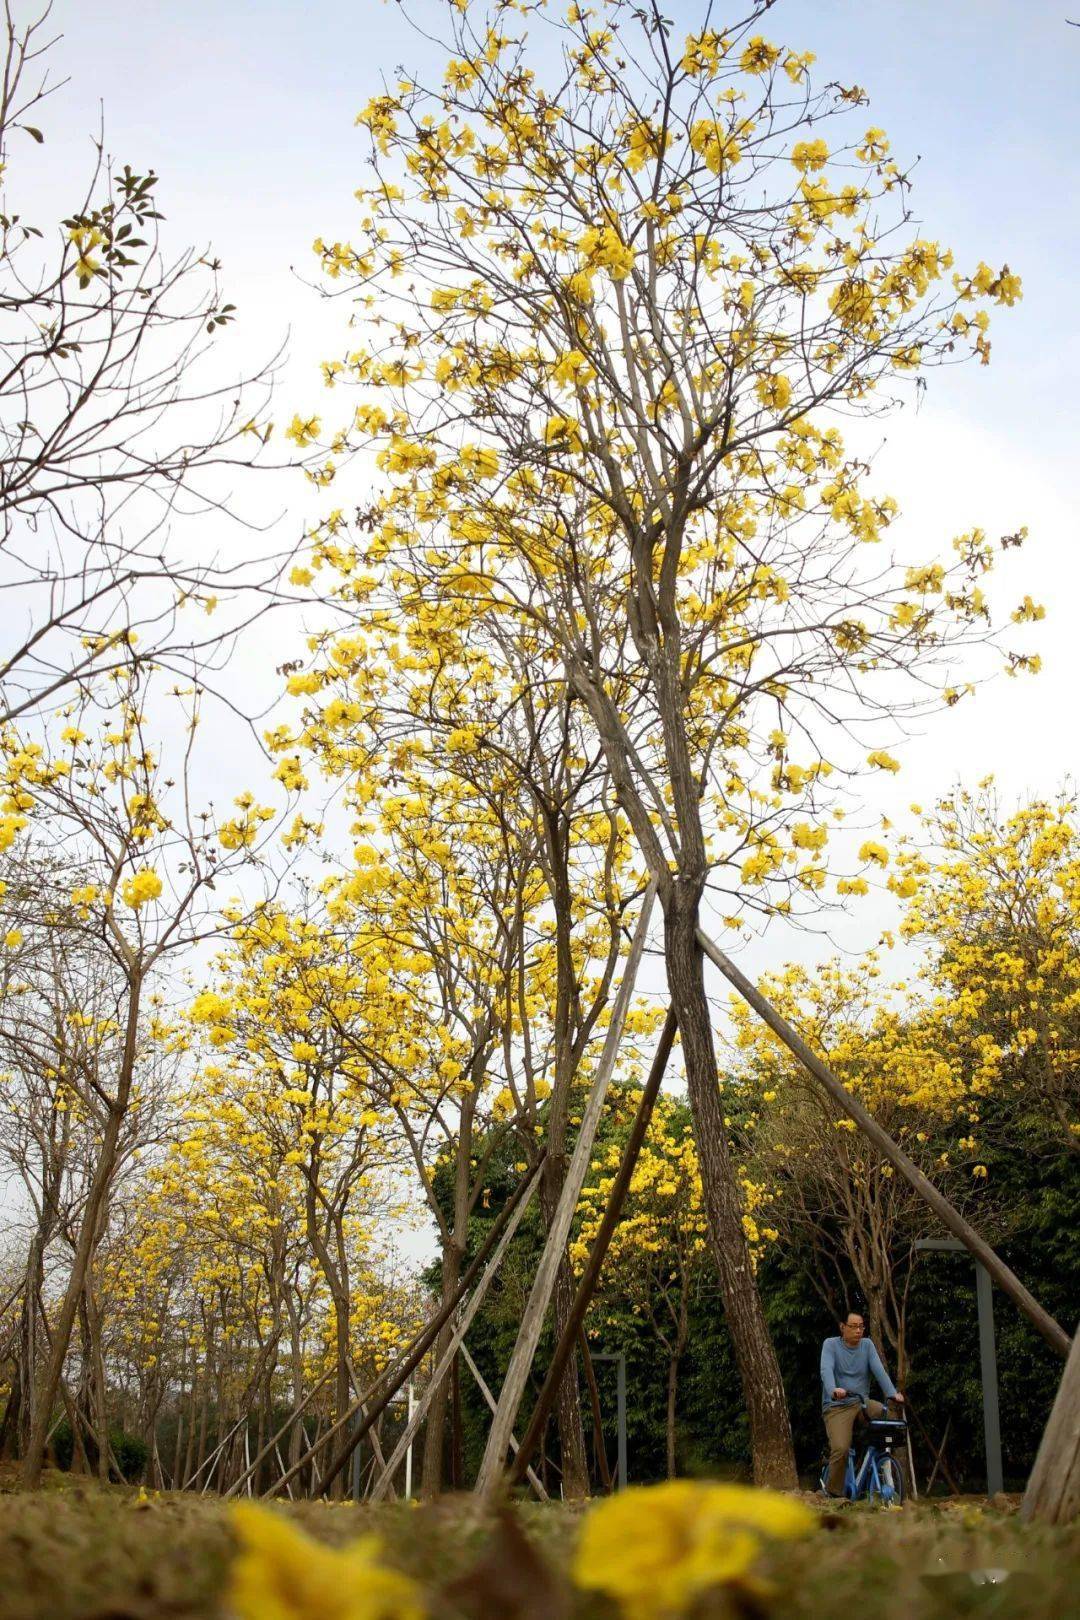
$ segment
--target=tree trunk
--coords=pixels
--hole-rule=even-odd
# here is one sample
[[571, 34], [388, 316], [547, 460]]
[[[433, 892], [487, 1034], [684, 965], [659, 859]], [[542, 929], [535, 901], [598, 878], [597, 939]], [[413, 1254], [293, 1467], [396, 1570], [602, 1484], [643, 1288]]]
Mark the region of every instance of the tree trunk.
[[[343, 1298], [334, 1298], [337, 1366], [335, 1384], [335, 1420], [340, 1420], [350, 1407], [352, 1395], [349, 1367], [349, 1300], [347, 1295]], [[346, 1493], [347, 1479], [342, 1473], [331, 1483], [331, 1499], [341, 1501]]]
[[79, 1304], [86, 1282], [92, 1251], [100, 1226], [116, 1163], [122, 1110], [114, 1105], [107, 1120], [65, 1293], [52, 1328], [52, 1338], [43, 1376], [36, 1394], [36, 1409], [31, 1433], [22, 1468], [21, 1483], [23, 1489], [36, 1489], [40, 1481], [52, 1411], [55, 1403]]
[[23, 1489], [36, 1489], [40, 1483], [52, 1411], [57, 1396], [80, 1299], [86, 1285], [94, 1247], [103, 1228], [108, 1199], [117, 1165], [120, 1133], [130, 1099], [135, 1066], [142, 985], [141, 971], [129, 966], [124, 1042], [114, 1100], [110, 1103], [65, 1293], [52, 1330], [49, 1351], [41, 1384], [35, 1392], [34, 1419], [20, 1477]]
[[[572, 936], [573, 902], [569, 861], [570, 824], [564, 808], [547, 803], [541, 817], [547, 858], [547, 878], [552, 897], [556, 955], [556, 991], [553, 1022], [554, 1078], [549, 1100], [546, 1142], [548, 1157], [540, 1190], [540, 1205], [546, 1231], [551, 1226], [565, 1179], [567, 1163], [566, 1144], [571, 1092], [578, 1068], [579, 1053], [575, 1038], [573, 1008], [578, 988]], [[555, 1403], [565, 1500], [582, 1500], [589, 1495], [589, 1474], [580, 1396], [576, 1354], [571, 1354], [563, 1373]], [[564, 1254], [556, 1280], [553, 1297], [555, 1344], [561, 1340], [572, 1312], [575, 1286], [569, 1258]]]
[[1067, 1524], [1080, 1517], [1080, 1326], [1078, 1326], [1050, 1416], [1046, 1426], [1021, 1508], [1021, 1519], [1051, 1524]]
[[452, 1490], [459, 1491], [464, 1490], [464, 1440], [461, 1383], [461, 1354], [455, 1357], [452, 1369], [451, 1384], [452, 1415], [451, 1428], [451, 1462], [450, 1473]]
[[665, 954], [668, 982], [680, 1034], [711, 1249], [717, 1270], [724, 1310], [743, 1387], [749, 1421], [754, 1480], [757, 1484], [794, 1489], [797, 1478], [790, 1421], [784, 1388], [754, 1276], [723, 1113], [703, 969], [704, 958], [697, 942], [698, 896], [677, 882], [668, 891], [665, 907]]
[[[421, 1474], [421, 1497], [425, 1500], [434, 1500], [442, 1493], [446, 1419], [451, 1379], [444, 1379], [434, 1395], [428, 1410], [425, 1430]], [[441, 1304], [445, 1303], [454, 1297], [460, 1282], [462, 1252], [456, 1242], [451, 1241], [444, 1248], [441, 1277]], [[438, 1365], [445, 1353], [453, 1336], [455, 1324], [452, 1316], [444, 1325], [434, 1344], [434, 1365]]]
[[177, 1403], [177, 1416], [170, 1476], [172, 1489], [176, 1489], [182, 1482], [181, 1470], [184, 1453], [183, 1448], [184, 1436], [184, 1413], [181, 1396]]
[[595, 720], [620, 803], [629, 818], [658, 890], [664, 911], [666, 972], [681, 1041], [711, 1249], [718, 1272], [724, 1310], [740, 1374], [749, 1417], [754, 1478], [758, 1483], [793, 1489], [797, 1480], [790, 1421], [782, 1380], [754, 1278], [723, 1115], [698, 930], [701, 897], [707, 874], [698, 777], [687, 745], [677, 619], [671, 602], [662, 635], [657, 625], [651, 557], [642, 556], [635, 564], [636, 586], [631, 602], [630, 627], [635, 644], [655, 683], [681, 846], [676, 876], [633, 773], [617, 708], [598, 669], [578, 659], [569, 664], [570, 679]]
[[70, 1473], [77, 1476], [90, 1476], [91, 1468], [84, 1441], [84, 1427], [88, 1433], [92, 1433], [90, 1422], [81, 1409], [79, 1402], [79, 1392], [71, 1395], [64, 1380], [60, 1381], [60, 1392], [72, 1436], [72, 1455]]
[[609, 1494], [612, 1488], [612, 1481], [605, 1446], [600, 1398], [594, 1366], [583, 1326], [578, 1329], [578, 1343], [581, 1352], [584, 1376], [590, 1399], [592, 1419], [594, 1460], [602, 1489]]
[[[589, 1496], [589, 1472], [582, 1417], [576, 1354], [571, 1354], [559, 1386], [555, 1407], [559, 1437], [564, 1500], [579, 1501]], [[575, 1293], [574, 1281], [568, 1257], [564, 1256], [556, 1280], [553, 1303], [555, 1338], [557, 1344], [565, 1330], [572, 1311]]]
[[21, 1403], [21, 1390], [19, 1370], [17, 1362], [13, 1380], [0, 1425], [0, 1458], [7, 1458], [16, 1446], [15, 1439]]
[[87, 1352], [90, 1373], [89, 1388], [91, 1399], [92, 1423], [98, 1449], [98, 1476], [101, 1481], [107, 1483], [110, 1475], [109, 1459], [110, 1451], [107, 1392], [103, 1350], [101, 1342], [101, 1321], [94, 1294], [93, 1279], [93, 1253], [83, 1300], [87, 1339]]
[[28, 1255], [19, 1334], [18, 1365], [19, 1402], [17, 1408], [16, 1448], [19, 1455], [26, 1457], [34, 1424], [39, 1353], [38, 1347], [39, 1305], [42, 1287], [44, 1261], [42, 1232], [37, 1232], [31, 1242]]
[[666, 1426], [666, 1453], [667, 1477], [673, 1480], [676, 1476], [676, 1410], [679, 1362], [679, 1355], [673, 1354], [669, 1357], [667, 1377]]
[[871, 1340], [881, 1353], [885, 1348], [886, 1343], [883, 1294], [881, 1288], [873, 1284], [869, 1284], [866, 1289], [867, 1309], [868, 1319], [867, 1326]]
[[213, 1351], [213, 1344], [212, 1340], [207, 1343], [206, 1354], [201, 1382], [198, 1440], [198, 1459], [197, 1466], [200, 1472], [207, 1460], [209, 1409], [209, 1384]]
[[688, 1292], [684, 1270], [682, 1281], [675, 1341], [670, 1347], [667, 1382], [667, 1406], [666, 1419], [667, 1447], [667, 1470], [669, 1479], [676, 1477], [676, 1417], [679, 1368], [687, 1344], [689, 1325]]

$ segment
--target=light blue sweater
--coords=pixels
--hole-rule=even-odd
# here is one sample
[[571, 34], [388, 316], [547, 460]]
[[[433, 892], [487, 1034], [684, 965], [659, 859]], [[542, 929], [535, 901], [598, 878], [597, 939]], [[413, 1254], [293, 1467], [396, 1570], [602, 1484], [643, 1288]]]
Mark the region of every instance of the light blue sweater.
[[[859, 1396], [864, 1401], [869, 1398], [871, 1373], [887, 1398], [895, 1397], [897, 1391], [883, 1365], [875, 1345], [866, 1337], [854, 1346], [846, 1345], [840, 1335], [825, 1339], [822, 1346], [820, 1366], [823, 1396], [823, 1410], [848, 1405]], [[834, 1400], [832, 1391], [840, 1387], [848, 1391], [845, 1400]]]

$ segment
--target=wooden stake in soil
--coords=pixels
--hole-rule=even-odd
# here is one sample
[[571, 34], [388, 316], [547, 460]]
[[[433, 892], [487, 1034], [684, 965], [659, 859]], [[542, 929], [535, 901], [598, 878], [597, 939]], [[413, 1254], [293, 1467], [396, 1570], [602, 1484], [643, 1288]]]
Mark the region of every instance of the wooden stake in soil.
[[676, 1018], [673, 1010], [669, 1008], [649, 1073], [606, 1207], [575, 1296], [571, 1311], [553, 1355], [546, 1377], [510, 1473], [510, 1483], [518, 1483], [538, 1444], [553, 1403], [563, 1371], [569, 1359], [599, 1279], [604, 1258], [620, 1219], [625, 1200], [652, 1115], [676, 1034]]
[[[497, 1408], [497, 1403], [467, 1347], [464, 1341], [460, 1347], [460, 1355], [463, 1359], [487, 1405], [493, 1414]], [[526, 1467], [526, 1473], [529, 1481], [541, 1501], [549, 1501], [549, 1496], [541, 1480], [531, 1467]], [[516, 1436], [511, 1433], [511, 1446], [516, 1455], [518, 1444]]]
[[361, 1420], [329, 1467], [321, 1486], [328, 1488], [394, 1396], [402, 1388], [469, 1291], [521, 1201], [528, 1196], [546, 1160], [543, 1151], [527, 1172], [499, 1213], [461, 1279], [454, 1295], [443, 1304], [401, 1358], [376, 1379], [364, 1396], [356, 1400], [280, 1480], [265, 1493], [269, 1497], [277, 1495], [317, 1452], [363, 1411]]
[[1069, 1355], [1070, 1337], [1044, 1309], [971, 1224], [953, 1206], [859, 1102], [756, 987], [700, 928], [696, 936], [705, 954], [841, 1109], [918, 1193], [944, 1224], [984, 1266], [994, 1281], [1013, 1300], [1047, 1342], [1063, 1357]]
[[276, 1449], [278, 1442], [283, 1439], [297, 1421], [314, 1398], [336, 1374], [336, 1368], [332, 1367], [316, 1382], [308, 1393], [292, 1411], [286, 1421], [265, 1445], [261, 1448], [245, 1473], [224, 1492], [224, 1499], [228, 1500], [236, 1495], [269, 1454]]
[[1080, 1516], [1080, 1328], [1073, 1338], [1071, 1350], [1022, 1503], [1021, 1516], [1024, 1520], [1055, 1524], [1069, 1523]]
[[540, 1184], [537, 1177], [530, 1183], [529, 1192], [518, 1205], [455, 1327], [450, 1340], [431, 1376], [422, 1397], [413, 1410], [381, 1477], [372, 1490], [370, 1500], [375, 1503], [383, 1498], [401, 1461], [425, 1417], [440, 1386], [449, 1373], [467, 1332], [500, 1265], [507, 1249], [528, 1206], [532, 1192]]
[[602, 1053], [583, 1114], [575, 1145], [523, 1317], [489, 1433], [477, 1485], [478, 1493], [490, 1495], [500, 1488], [508, 1446], [551, 1298], [588, 1168], [606, 1093], [614, 1067], [645, 942], [656, 891], [655, 878], [645, 892], [627, 963], [615, 1001]]

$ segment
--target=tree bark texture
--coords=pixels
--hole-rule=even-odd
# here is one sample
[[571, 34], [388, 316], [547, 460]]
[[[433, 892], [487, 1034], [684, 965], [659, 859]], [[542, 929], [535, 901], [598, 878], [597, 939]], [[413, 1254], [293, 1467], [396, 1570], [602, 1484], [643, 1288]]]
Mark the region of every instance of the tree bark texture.
[[754, 1275], [723, 1112], [704, 977], [704, 957], [696, 939], [698, 898], [680, 885], [672, 885], [665, 906], [665, 955], [669, 989], [679, 1028], [712, 1255], [717, 1269], [724, 1311], [740, 1375], [749, 1420], [754, 1479], [757, 1484], [794, 1489], [797, 1477], [788, 1407], [780, 1371]]

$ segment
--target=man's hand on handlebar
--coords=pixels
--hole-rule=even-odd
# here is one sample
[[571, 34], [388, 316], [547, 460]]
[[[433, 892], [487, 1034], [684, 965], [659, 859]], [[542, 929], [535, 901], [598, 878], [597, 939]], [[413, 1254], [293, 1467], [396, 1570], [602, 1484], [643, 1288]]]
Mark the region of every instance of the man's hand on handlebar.
[[901, 1393], [897, 1392], [892, 1398], [895, 1403], [901, 1405], [905, 1405], [905, 1396]]
[[841, 1400], [846, 1398], [848, 1392], [843, 1388], [838, 1387], [833, 1390], [833, 1400]]

